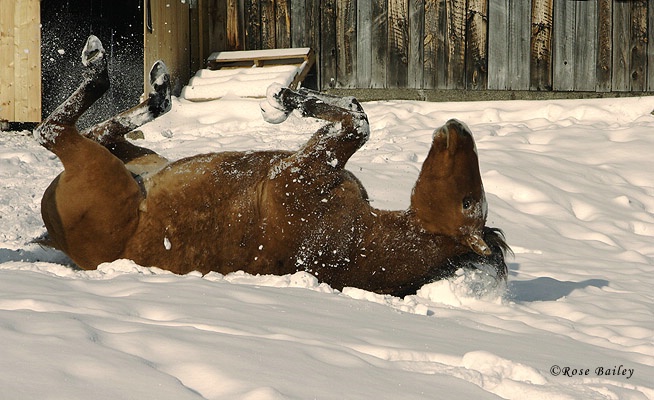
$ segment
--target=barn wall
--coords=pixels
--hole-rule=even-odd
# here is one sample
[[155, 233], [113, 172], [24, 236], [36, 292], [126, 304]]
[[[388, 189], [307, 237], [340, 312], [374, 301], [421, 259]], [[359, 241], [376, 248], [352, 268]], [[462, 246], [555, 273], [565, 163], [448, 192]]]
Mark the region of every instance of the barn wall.
[[651, 91], [654, 86], [654, 5], [644, 0], [408, 0], [228, 0], [223, 12], [215, 21], [226, 21], [224, 47], [212, 50], [251, 49], [309, 46], [318, 54], [318, 78], [320, 88], [394, 88], [435, 89], [630, 92]]
[[0, 119], [11, 121], [36, 122], [41, 120], [41, 63], [40, 40], [40, 0], [28, 0], [16, 2], [12, 0], [0, 0], [0, 56]]

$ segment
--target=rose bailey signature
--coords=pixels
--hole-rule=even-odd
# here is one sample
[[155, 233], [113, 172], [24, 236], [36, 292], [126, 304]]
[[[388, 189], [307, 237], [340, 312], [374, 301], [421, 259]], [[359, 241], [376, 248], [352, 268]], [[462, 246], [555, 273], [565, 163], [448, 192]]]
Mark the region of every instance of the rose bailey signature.
[[550, 369], [551, 376], [565, 376], [569, 377], [584, 376], [588, 376], [592, 375], [597, 376], [623, 376], [627, 379], [630, 379], [633, 375], [635, 370], [632, 368], [627, 368], [622, 365], [610, 367], [597, 367], [593, 369], [589, 368], [577, 368], [566, 366], [553, 365]]

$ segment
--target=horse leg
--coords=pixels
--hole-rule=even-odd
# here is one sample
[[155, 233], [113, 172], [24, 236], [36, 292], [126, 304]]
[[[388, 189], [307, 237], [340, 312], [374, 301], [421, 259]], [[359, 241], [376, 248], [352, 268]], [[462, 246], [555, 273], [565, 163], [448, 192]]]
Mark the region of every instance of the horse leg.
[[35, 136], [39, 143], [57, 155], [64, 167], [64, 171], [47, 188], [42, 200], [42, 214], [49, 236], [47, 243], [62, 250], [82, 268], [94, 268], [102, 262], [115, 260], [121, 255], [124, 245], [137, 227], [139, 207], [142, 196], [138, 185], [122, 162], [101, 145], [82, 136], [75, 125], [78, 119], [109, 87], [107, 65], [102, 44], [95, 36], [90, 36], [82, 53], [82, 61], [86, 68], [83, 81], [77, 90], [54, 111], [35, 131]]
[[126, 134], [146, 123], [169, 111], [171, 107], [171, 89], [170, 76], [166, 65], [160, 60], [154, 63], [150, 71], [150, 83], [152, 90], [149, 94], [148, 99], [134, 107], [89, 128], [82, 133], [86, 137], [96, 141], [106, 147], [110, 152], [121, 160], [131, 172], [137, 175], [156, 172], [168, 164], [168, 160], [149, 149], [137, 146], [125, 139]]
[[[267, 103], [262, 104], [262, 111], [266, 120], [273, 123], [280, 123], [280, 113], [284, 115], [283, 120], [294, 110], [299, 111], [302, 116], [318, 118], [330, 122], [330, 123], [318, 130], [306, 144], [295, 154], [296, 158], [313, 160], [318, 165], [322, 165], [332, 169], [343, 169], [349, 159], [369, 138], [369, 126], [367, 117], [360, 103], [354, 98], [343, 98], [331, 96], [303, 89], [297, 92], [286, 88], [280, 88], [268, 94]], [[272, 114], [272, 119], [266, 116]]]

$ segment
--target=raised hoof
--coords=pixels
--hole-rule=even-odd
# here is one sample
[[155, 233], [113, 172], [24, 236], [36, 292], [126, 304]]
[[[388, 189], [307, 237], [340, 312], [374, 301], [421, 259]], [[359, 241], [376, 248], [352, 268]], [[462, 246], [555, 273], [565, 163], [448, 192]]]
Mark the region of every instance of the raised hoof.
[[94, 35], [90, 35], [87, 40], [81, 54], [81, 59], [84, 66], [91, 67], [101, 67], [106, 65], [106, 61], [104, 56], [105, 50], [100, 40]]
[[95, 35], [90, 35], [87, 40], [85, 45], [81, 53], [81, 58], [82, 64], [86, 67], [83, 72], [83, 77], [88, 83], [85, 89], [87, 91], [92, 91], [98, 99], [110, 88], [110, 82], [108, 73], [107, 62], [105, 55], [105, 50], [100, 40]]
[[153, 91], [150, 93], [148, 107], [153, 117], [155, 118], [167, 112], [171, 109], [171, 82], [169, 72], [167, 67], [160, 59], [152, 65], [150, 72], [150, 81]]
[[289, 89], [277, 84], [273, 84], [268, 87], [266, 99], [260, 103], [261, 112], [264, 119], [267, 123], [277, 124], [284, 122], [293, 110], [292, 108], [287, 108], [282, 100], [282, 96], [285, 91], [290, 91]]

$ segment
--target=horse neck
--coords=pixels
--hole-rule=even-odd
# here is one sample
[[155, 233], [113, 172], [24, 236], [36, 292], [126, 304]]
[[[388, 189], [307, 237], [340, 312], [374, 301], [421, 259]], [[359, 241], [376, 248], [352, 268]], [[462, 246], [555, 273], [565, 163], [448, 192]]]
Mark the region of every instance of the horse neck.
[[436, 161], [437, 157], [432, 146], [423, 164], [417, 180], [411, 194], [410, 210], [420, 218], [424, 220], [429, 217], [429, 211], [433, 211], [433, 199], [435, 194], [434, 183], [438, 181], [439, 177], [443, 173], [437, 167], [442, 165]]
[[365, 258], [361, 258], [362, 269], [371, 272], [377, 271], [381, 265], [383, 273], [376, 273], [371, 276], [371, 285], [378, 285], [373, 290], [394, 294], [403, 293], [402, 290], [415, 290], [424, 283], [445, 277], [449, 274], [447, 259], [467, 251], [451, 237], [432, 234], [421, 228], [415, 215], [411, 210], [405, 211], [390, 211], [371, 209], [371, 219], [367, 224], [363, 236], [362, 244], [365, 249]]

